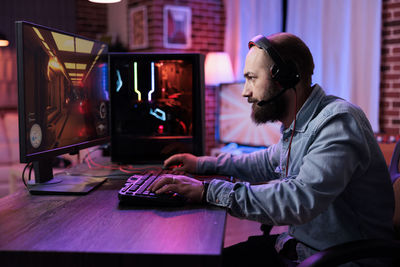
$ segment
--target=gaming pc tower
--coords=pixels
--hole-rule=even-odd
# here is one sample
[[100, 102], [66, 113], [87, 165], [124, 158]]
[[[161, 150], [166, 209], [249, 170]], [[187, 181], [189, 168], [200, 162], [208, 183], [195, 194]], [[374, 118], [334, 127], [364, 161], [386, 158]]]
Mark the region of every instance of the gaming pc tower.
[[109, 56], [111, 100], [111, 151], [112, 161], [126, 163], [160, 163], [168, 157], [177, 153], [191, 153], [197, 155], [203, 155], [204, 151], [204, 114], [204, 69], [204, 56], [200, 54], [163, 54], [111, 53]]

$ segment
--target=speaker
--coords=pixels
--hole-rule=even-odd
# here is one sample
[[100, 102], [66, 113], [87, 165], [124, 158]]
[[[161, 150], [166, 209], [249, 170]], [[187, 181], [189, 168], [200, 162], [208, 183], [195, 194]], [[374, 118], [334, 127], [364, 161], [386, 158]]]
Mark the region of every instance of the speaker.
[[265, 36], [261, 35], [257, 35], [249, 41], [248, 45], [249, 49], [253, 46], [256, 46], [266, 51], [270, 57], [271, 57], [275, 64], [270, 68], [271, 75], [273, 80], [277, 82], [282, 88], [284, 90], [288, 89], [295, 88], [296, 84], [300, 81], [300, 76], [298, 72], [297, 68], [294, 62], [290, 60], [285, 62], [269, 40]]

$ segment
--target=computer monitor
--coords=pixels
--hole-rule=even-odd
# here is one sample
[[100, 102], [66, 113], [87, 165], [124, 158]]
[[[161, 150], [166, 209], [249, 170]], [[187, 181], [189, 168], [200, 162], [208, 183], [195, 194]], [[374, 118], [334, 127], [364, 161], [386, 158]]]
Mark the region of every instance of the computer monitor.
[[281, 124], [279, 122], [273, 123], [268, 123], [260, 125], [256, 125], [251, 118], [251, 106], [242, 95], [244, 84], [242, 81], [237, 83], [231, 83], [221, 84], [217, 94], [218, 100], [217, 123], [216, 130], [217, 140], [223, 144], [234, 143], [241, 145], [263, 147], [269, 146], [278, 142], [280, 137], [280, 128]]
[[160, 163], [168, 157], [177, 153], [191, 153], [197, 155], [204, 155], [204, 56], [200, 54], [131, 53], [109, 53], [110, 64], [111, 118], [111, 158], [113, 162], [144, 164], [148, 163], [155, 164]]
[[20, 163], [32, 163], [35, 172], [35, 182], [29, 186], [30, 193], [86, 193], [105, 180], [84, 176], [61, 176], [53, 177], [52, 162], [56, 156], [67, 153], [76, 153], [81, 149], [109, 142], [109, 104], [107, 46], [100, 42], [72, 34], [26, 22], [18, 21], [16, 25], [17, 41], [18, 97], [20, 154]]

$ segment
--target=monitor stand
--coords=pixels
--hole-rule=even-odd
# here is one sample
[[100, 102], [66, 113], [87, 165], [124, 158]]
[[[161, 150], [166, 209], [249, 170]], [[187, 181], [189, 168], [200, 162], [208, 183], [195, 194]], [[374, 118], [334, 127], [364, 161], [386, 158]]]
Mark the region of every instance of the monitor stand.
[[33, 165], [35, 176], [35, 182], [28, 182], [28, 189], [31, 194], [36, 195], [81, 195], [89, 193], [92, 190], [99, 186], [106, 181], [107, 178], [100, 178], [88, 176], [78, 176], [74, 175], [60, 174], [53, 178], [53, 172], [51, 164], [52, 160], [46, 158], [46, 160], [33, 161]]

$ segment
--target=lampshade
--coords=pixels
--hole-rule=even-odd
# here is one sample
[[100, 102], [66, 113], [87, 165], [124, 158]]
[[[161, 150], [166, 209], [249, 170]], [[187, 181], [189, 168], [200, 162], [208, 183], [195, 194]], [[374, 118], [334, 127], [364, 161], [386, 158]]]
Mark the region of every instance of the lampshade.
[[120, 0], [89, 0], [89, 2], [98, 3], [108, 4], [109, 3], [116, 3], [122, 1]]
[[0, 47], [7, 47], [9, 44], [9, 42], [5, 36], [5, 35], [0, 33]]
[[209, 52], [206, 57], [205, 62], [205, 81], [206, 85], [210, 85], [214, 86], [218, 85], [222, 83], [229, 83], [234, 81], [234, 77], [233, 73], [232, 66], [229, 55], [225, 52]]

